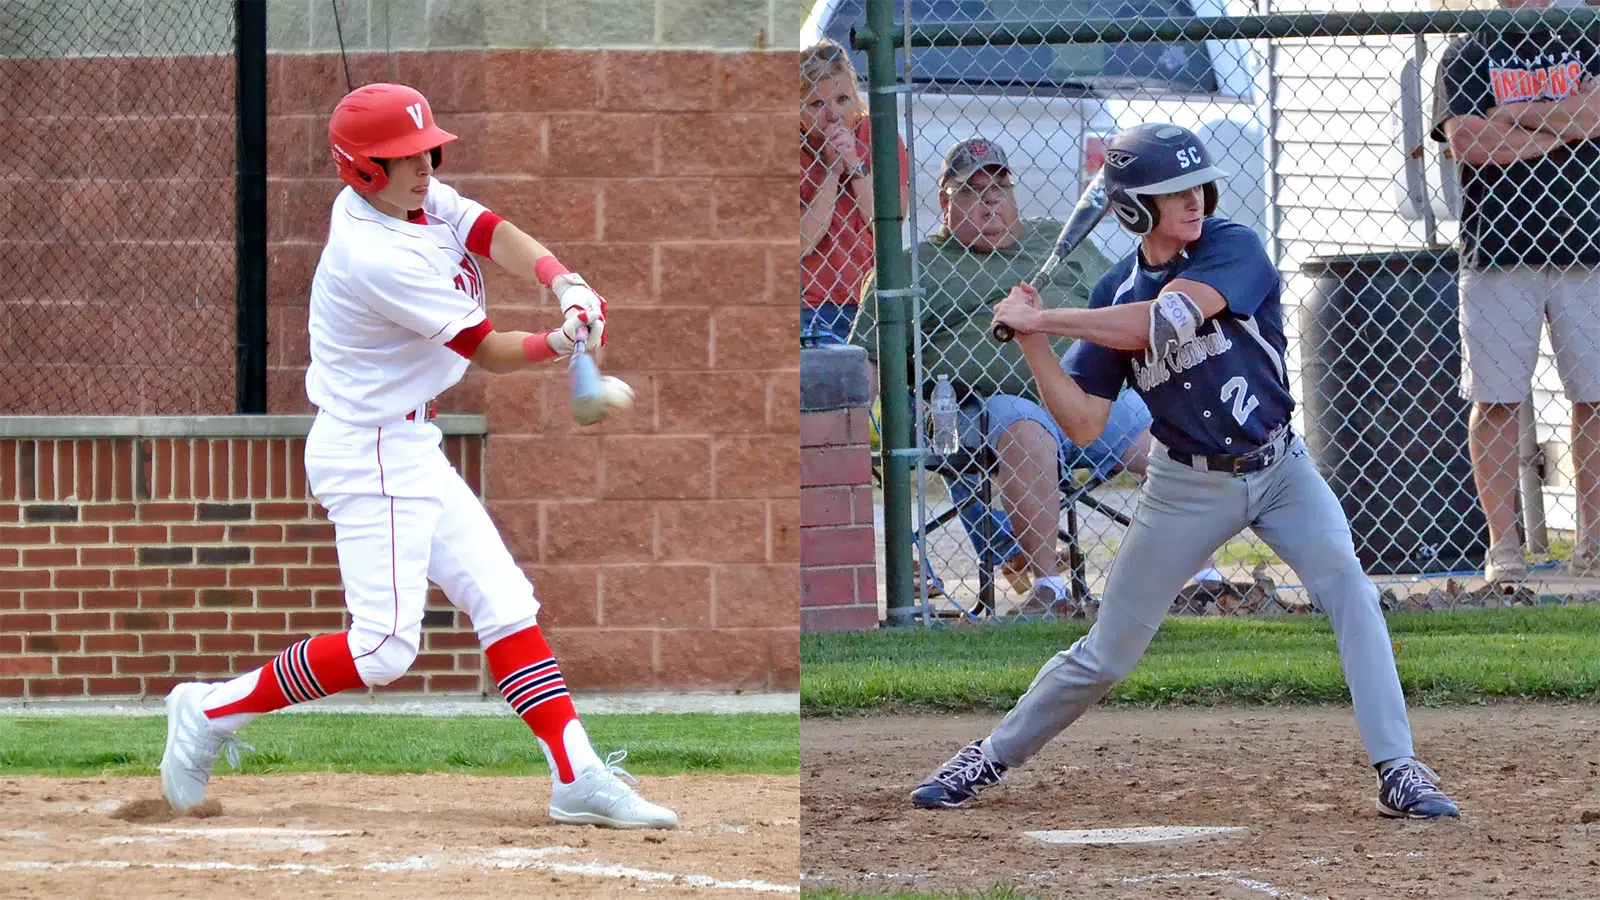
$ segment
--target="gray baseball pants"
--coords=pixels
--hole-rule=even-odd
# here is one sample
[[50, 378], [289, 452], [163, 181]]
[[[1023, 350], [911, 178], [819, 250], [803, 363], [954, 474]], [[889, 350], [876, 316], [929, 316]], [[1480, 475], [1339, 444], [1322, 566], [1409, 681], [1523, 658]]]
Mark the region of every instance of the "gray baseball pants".
[[1212, 553], [1248, 525], [1297, 573], [1319, 607], [1329, 614], [1363, 742], [1372, 764], [1413, 755], [1408, 716], [1376, 587], [1366, 575], [1355, 554], [1348, 522], [1331, 489], [1316, 469], [1298, 436], [1283, 456], [1264, 470], [1243, 476], [1194, 469], [1167, 458], [1165, 447], [1156, 444], [1132, 522], [1112, 564], [1097, 620], [1086, 635], [1044, 664], [1029, 688], [984, 742], [989, 757], [1009, 766], [1019, 766], [1105, 696], [1141, 659], [1180, 589]]

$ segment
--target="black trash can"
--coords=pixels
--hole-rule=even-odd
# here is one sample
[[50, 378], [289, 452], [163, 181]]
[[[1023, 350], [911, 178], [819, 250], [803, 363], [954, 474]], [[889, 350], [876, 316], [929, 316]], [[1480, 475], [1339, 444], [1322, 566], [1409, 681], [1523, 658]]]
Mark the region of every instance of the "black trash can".
[[1423, 573], [1481, 569], [1487, 549], [1486, 521], [1477, 501], [1468, 448], [1468, 404], [1459, 393], [1461, 366], [1458, 323], [1457, 254], [1452, 250], [1315, 257], [1302, 265], [1302, 272], [1315, 278], [1315, 293], [1301, 309], [1306, 444], [1350, 519], [1357, 555], [1370, 574]]

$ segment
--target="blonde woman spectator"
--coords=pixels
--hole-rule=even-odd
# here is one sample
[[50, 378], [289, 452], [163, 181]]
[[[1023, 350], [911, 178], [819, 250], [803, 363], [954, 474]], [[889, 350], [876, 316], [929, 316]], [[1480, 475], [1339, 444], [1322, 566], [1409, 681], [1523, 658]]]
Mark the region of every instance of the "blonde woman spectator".
[[[801, 64], [801, 200], [802, 334], [816, 334], [833, 343], [847, 343], [856, 314], [860, 284], [874, 265], [873, 202], [869, 119], [866, 105], [857, 89], [857, 76], [844, 46], [826, 39], [803, 52]], [[905, 145], [900, 141], [899, 156], [902, 216], [908, 208], [909, 196]]]

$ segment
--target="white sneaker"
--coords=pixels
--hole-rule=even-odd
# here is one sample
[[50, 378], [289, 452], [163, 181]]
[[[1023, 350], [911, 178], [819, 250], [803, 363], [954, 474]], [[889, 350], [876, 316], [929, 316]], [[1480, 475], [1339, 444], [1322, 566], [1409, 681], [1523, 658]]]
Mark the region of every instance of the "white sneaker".
[[1527, 580], [1529, 573], [1529, 569], [1525, 561], [1521, 545], [1512, 539], [1492, 546], [1488, 552], [1485, 569], [1485, 580], [1491, 584], [1514, 584]]
[[602, 768], [592, 769], [579, 776], [569, 785], [554, 779], [549, 815], [553, 820], [566, 824], [628, 829], [671, 829], [676, 827], [678, 817], [672, 810], [646, 801], [617, 776], [625, 776], [637, 785], [638, 781], [617, 765], [626, 757], [626, 750], [618, 750], [608, 755]]
[[1567, 565], [1568, 575], [1573, 578], [1587, 578], [1600, 576], [1600, 548], [1590, 541], [1575, 547]]
[[1064, 578], [1059, 575], [1040, 577], [1034, 581], [1026, 601], [1015, 609], [1014, 615], [1019, 618], [1026, 618], [1038, 616], [1051, 616], [1059, 618], [1070, 618], [1073, 614], [1072, 604], [1068, 600], [1068, 589]]
[[254, 750], [228, 734], [214, 730], [204, 713], [203, 701], [213, 685], [205, 683], [188, 683], [175, 686], [165, 699], [168, 729], [166, 744], [160, 767], [162, 794], [174, 811], [182, 813], [202, 803], [211, 773], [219, 753], [226, 747], [230, 766], [238, 769], [240, 748]]

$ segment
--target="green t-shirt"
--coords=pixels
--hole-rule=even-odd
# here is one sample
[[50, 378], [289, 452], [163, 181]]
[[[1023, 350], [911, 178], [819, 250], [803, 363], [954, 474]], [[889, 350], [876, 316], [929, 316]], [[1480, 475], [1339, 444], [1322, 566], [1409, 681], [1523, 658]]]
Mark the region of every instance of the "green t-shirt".
[[[1050, 254], [1063, 223], [1048, 218], [1024, 220], [1020, 240], [1004, 251], [976, 253], [950, 238], [938, 243], [923, 241], [918, 245], [919, 281], [925, 293], [921, 300], [922, 359], [925, 378], [931, 381], [943, 373], [987, 396], [999, 393], [1018, 395], [1037, 400], [1030, 371], [1016, 342], [999, 344], [987, 333], [992, 321], [992, 307], [1039, 267]], [[1054, 269], [1048, 284], [1039, 286], [1046, 307], [1087, 307], [1092, 288], [1109, 268], [1111, 263], [1087, 240]], [[863, 282], [860, 307], [851, 342], [864, 347], [874, 362], [877, 358], [875, 270]], [[1072, 343], [1071, 338], [1051, 338], [1058, 359]]]

